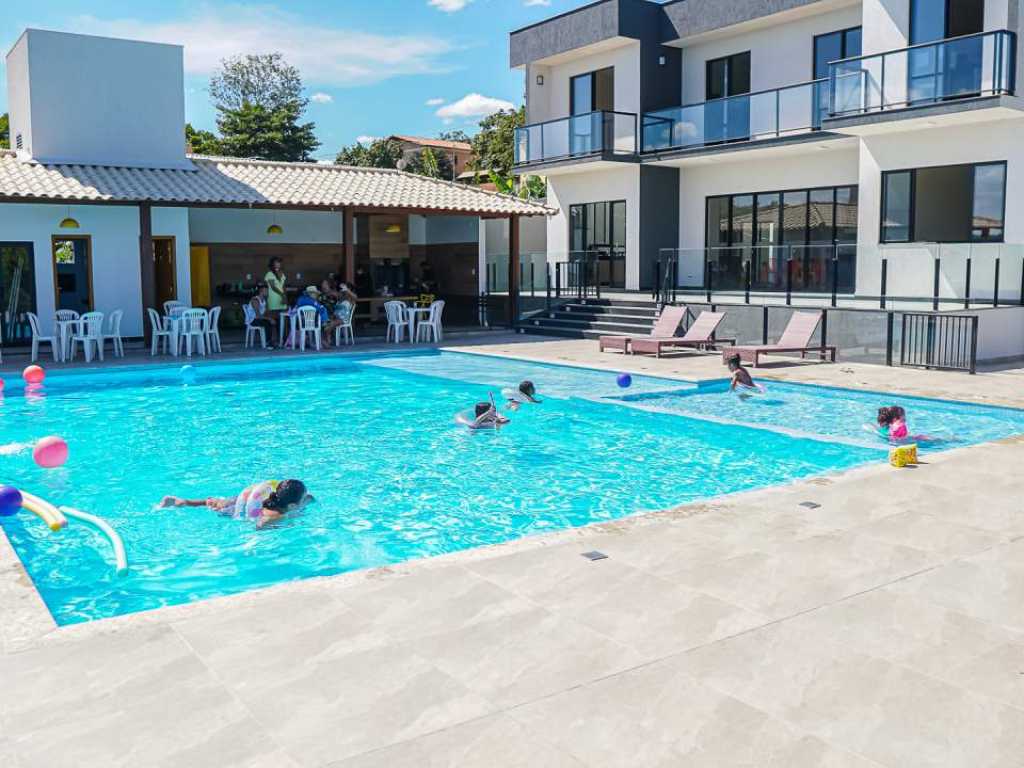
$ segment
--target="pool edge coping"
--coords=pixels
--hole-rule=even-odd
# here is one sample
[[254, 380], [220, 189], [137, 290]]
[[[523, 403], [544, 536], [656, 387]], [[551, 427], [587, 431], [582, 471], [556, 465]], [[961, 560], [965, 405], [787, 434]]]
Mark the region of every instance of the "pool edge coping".
[[[95, 635], [114, 634], [142, 627], [163, 627], [218, 612], [226, 606], [258, 601], [282, 592], [316, 591], [326, 584], [336, 589], [345, 589], [358, 583], [410, 576], [434, 569], [503, 557], [559, 545], [599, 533], [625, 533], [634, 528], [692, 517], [712, 511], [723, 504], [749, 498], [754, 501], [800, 486], [815, 487], [823, 479], [855, 479], [859, 474], [866, 478], [893, 471], [887, 463], [878, 462], [814, 474], [784, 483], [718, 495], [660, 510], [641, 511], [617, 518], [437, 555], [421, 557], [387, 565], [282, 582], [226, 595], [65, 625], [57, 624], [9, 540], [4, 529], [0, 526], [0, 599], [19, 592], [26, 605], [4, 612], [5, 621], [0, 626], [0, 651], [8, 656], [59, 643], [72, 642]], [[1014, 436], [952, 449], [933, 455], [933, 463], [954, 460], [965, 452], [1024, 442], [1024, 436]]]

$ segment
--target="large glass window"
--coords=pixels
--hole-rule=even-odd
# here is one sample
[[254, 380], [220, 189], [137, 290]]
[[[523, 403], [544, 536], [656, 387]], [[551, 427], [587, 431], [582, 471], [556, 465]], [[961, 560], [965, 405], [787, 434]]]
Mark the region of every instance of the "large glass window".
[[570, 114], [579, 115], [602, 110], [610, 111], [614, 110], [614, 68], [610, 67], [570, 78]]
[[910, 15], [910, 43], [914, 45], [983, 32], [984, 22], [984, 0], [911, 0]]
[[621, 288], [625, 286], [626, 201], [609, 201], [570, 205], [570, 260], [593, 258], [597, 260], [598, 277], [603, 285]]
[[751, 80], [751, 56], [749, 51], [708, 61], [706, 65], [706, 101], [749, 93]]
[[882, 182], [881, 238], [883, 242], [1001, 242], [1004, 236], [1006, 163], [943, 166], [885, 172]]
[[31, 332], [26, 312], [36, 312], [36, 289], [35, 285], [33, 244], [29, 243], [9, 243], [0, 243], [0, 339], [4, 345], [10, 344], [27, 343], [31, 338]]
[[[738, 290], [745, 285], [747, 262], [750, 266], [751, 287], [757, 290], [784, 290], [788, 282], [793, 291], [831, 291], [833, 270], [837, 276], [837, 289], [841, 292], [853, 292], [855, 274], [858, 193], [856, 186], [848, 186], [717, 196], [707, 198], [707, 227], [708, 267], [714, 287], [721, 290]], [[834, 257], [840, 260], [835, 267]]]
[[814, 43], [813, 79], [820, 79], [829, 77], [828, 63], [832, 61], [860, 56], [862, 52], [861, 35], [861, 27], [857, 27], [816, 36], [815, 35]]

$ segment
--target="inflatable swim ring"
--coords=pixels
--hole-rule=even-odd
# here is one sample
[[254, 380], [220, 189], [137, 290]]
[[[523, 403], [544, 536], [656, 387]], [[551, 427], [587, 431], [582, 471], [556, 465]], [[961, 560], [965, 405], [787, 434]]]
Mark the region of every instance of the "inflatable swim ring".
[[277, 488], [280, 482], [279, 480], [260, 482], [247, 487], [236, 497], [234, 513], [234, 518], [260, 518], [264, 502]]

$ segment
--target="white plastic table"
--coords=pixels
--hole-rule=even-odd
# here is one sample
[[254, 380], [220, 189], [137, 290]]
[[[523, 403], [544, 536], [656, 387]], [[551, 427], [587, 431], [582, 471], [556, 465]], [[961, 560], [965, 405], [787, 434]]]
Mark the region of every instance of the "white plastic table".
[[292, 313], [282, 311], [279, 315], [279, 333], [280, 347], [284, 348], [289, 337], [285, 335], [285, 326], [286, 320], [290, 320], [290, 328], [291, 348], [295, 350], [298, 346], [297, 331], [298, 312]]
[[58, 357], [59, 361], [63, 362], [69, 359], [70, 350], [68, 346], [71, 338], [80, 325], [80, 319], [65, 320], [55, 319], [54, 323], [59, 347], [59, 353]]
[[409, 343], [414, 343], [416, 326], [421, 321], [417, 320], [417, 316], [421, 314], [425, 314], [429, 316], [430, 308], [426, 307], [407, 306], [406, 311], [408, 318]]

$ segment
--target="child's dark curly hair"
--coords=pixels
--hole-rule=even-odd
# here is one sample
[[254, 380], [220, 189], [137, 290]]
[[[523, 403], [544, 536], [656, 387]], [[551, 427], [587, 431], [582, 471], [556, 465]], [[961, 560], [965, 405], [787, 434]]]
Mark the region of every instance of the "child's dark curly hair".
[[264, 503], [262, 507], [278, 512], [285, 512], [288, 508], [301, 502], [308, 492], [305, 485], [301, 480], [290, 479], [280, 483], [275, 491], [270, 494]]

